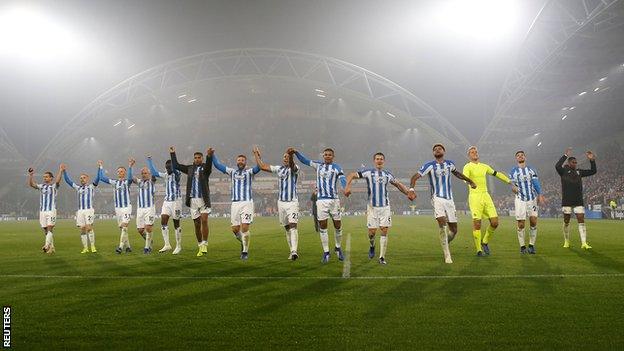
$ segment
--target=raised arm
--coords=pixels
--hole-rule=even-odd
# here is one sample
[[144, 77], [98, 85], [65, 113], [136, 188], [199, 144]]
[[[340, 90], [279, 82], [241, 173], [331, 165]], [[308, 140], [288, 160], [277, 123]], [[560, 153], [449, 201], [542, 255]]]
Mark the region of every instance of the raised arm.
[[96, 172], [95, 180], [93, 181], [93, 185], [96, 186], [98, 186], [100, 180], [101, 180], [100, 176], [99, 167], [98, 170]]
[[[271, 167], [262, 161], [260, 151], [258, 147], [254, 145], [253, 152], [257, 166], [259, 169], [267, 172], [271, 172]], [[292, 160], [292, 156], [291, 154], [291, 158]]]
[[177, 158], [175, 151], [175, 147], [171, 146], [170, 147], [169, 149], [170, 153], [170, 158], [172, 162], [172, 169], [176, 169], [183, 173], [188, 174], [188, 165], [183, 165], [178, 163]]
[[564, 170], [563, 165], [564, 163], [567, 159], [568, 158], [571, 151], [571, 148], [567, 148], [564, 153], [564, 154], [557, 162], [555, 166], [556, 170], [560, 176], [564, 174]]
[[209, 148], [206, 153], [206, 157], [205, 164], [204, 169], [203, 167], [204, 176], [207, 180], [210, 175], [211, 175], [213, 166], [212, 161], [214, 150], [211, 148]]
[[60, 173], [64, 173], [65, 167], [64, 163], [59, 166], [59, 170], [57, 174], [54, 182], [57, 188], [59, 187], [62, 179], [62, 174]]
[[129, 165], [127, 175], [127, 180], [130, 185], [133, 181], [133, 179], [132, 168], [135, 163], [135, 161], [133, 158], [129, 158]]
[[100, 180], [107, 184], [111, 184], [111, 180], [105, 175], [105, 172], [103, 168], [103, 164], [100, 160], [100, 162], [98, 162], [99, 168], [98, 172]]
[[581, 177], [585, 177], [593, 175], [597, 173], [597, 169], [595, 160], [595, 156], [592, 151], [587, 151], [586, 154], [590, 162], [590, 170], [582, 170], [584, 169], [579, 170]]
[[162, 175], [155, 167], [152, 160], [151, 156], [148, 155], [147, 157], [147, 161], [148, 169], [149, 169], [152, 176], [153, 177], [162, 177]]
[[35, 189], [39, 189], [39, 188], [35, 182], [34, 179], [34, 170], [33, 168], [29, 168], [28, 171], [28, 185], [33, 188]]
[[63, 169], [62, 174], [63, 172], [63, 177], [65, 181], [69, 186], [73, 188], [77, 188], [78, 187], [73, 181], [68, 173], [66, 169]]
[[507, 184], [511, 184], [511, 180], [502, 172], [499, 172], [488, 166], [487, 173], [493, 176], [506, 183]]
[[227, 170], [225, 165], [221, 164], [216, 154], [216, 153], [213, 152], [212, 159], [212, 163], [216, 169], [217, 168], [220, 171], [225, 174], [227, 174]]
[[298, 151], [295, 151], [295, 154], [299, 161], [304, 164], [310, 166], [312, 166], [312, 161], [309, 159], [304, 155]]

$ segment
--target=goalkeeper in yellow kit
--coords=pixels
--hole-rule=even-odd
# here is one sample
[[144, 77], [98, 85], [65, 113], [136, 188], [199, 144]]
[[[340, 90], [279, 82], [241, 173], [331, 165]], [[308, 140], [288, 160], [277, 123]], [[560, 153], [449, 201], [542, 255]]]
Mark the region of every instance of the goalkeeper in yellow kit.
[[[476, 188], [469, 187], [469, 193], [468, 202], [473, 221], [473, 237], [478, 256], [489, 255], [490, 251], [488, 244], [491, 236], [498, 226], [498, 217], [495, 206], [489, 193], [487, 187], [486, 175], [491, 175], [496, 177], [507, 184], [511, 184], [510, 180], [504, 173], [498, 172], [488, 165], [480, 162], [477, 147], [471, 146], [468, 150], [468, 157], [470, 161], [464, 167], [462, 173], [476, 184]], [[482, 239], [481, 230], [481, 221], [483, 217], [488, 218], [490, 223]], [[518, 189], [512, 185], [512, 189], [515, 193]]]

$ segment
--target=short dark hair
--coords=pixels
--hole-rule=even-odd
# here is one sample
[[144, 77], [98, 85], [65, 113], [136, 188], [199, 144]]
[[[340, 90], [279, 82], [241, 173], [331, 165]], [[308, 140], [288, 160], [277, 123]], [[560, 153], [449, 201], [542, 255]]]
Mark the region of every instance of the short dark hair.
[[203, 157], [203, 153], [198, 151], [197, 151], [192, 155], [196, 156], [194, 155], [199, 155]]
[[445, 151], [446, 151], [444, 145], [440, 143], [437, 143], [433, 145], [432, 150], [432, 151], [438, 146], [439, 146]]
[[240, 153], [237, 157], [237, 158], [241, 157], [247, 159], [247, 157], [245, 155], [241, 154]]
[[381, 156], [385, 159], [385, 155], [381, 152], [378, 152], [373, 155], [373, 159], [377, 157], [376, 156], [380, 155]]
[[123, 166], [119, 166], [118, 168], [117, 166], [117, 170], [121, 168], [122, 169], [126, 170], [127, 169]]
[[569, 156], [568, 161], [576, 160], [576, 157], [572, 157], [574, 156], [570, 157]]
[[523, 150], [518, 150], [517, 152], [516, 150], [515, 156], [516, 156], [520, 153], [526, 154], [525, 153], [525, 151]]
[[44, 172], [44, 175], [48, 175], [52, 178], [54, 177], [52, 172], [48, 171]]
[[330, 151], [333, 153], [331, 154], [335, 154], [334, 150], [331, 148], [327, 148], [323, 150], [323, 152]]

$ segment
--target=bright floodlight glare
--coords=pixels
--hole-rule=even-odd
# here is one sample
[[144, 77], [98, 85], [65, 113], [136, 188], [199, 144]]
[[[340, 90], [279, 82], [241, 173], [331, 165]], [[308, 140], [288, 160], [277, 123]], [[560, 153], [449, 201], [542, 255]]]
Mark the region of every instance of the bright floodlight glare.
[[121, 124], [123, 122], [121, 120], [117, 122], [113, 125], [115, 127]]
[[187, 96], [186, 94], [183, 94], [178, 96], [179, 99], [183, 98]]
[[569, 108], [569, 110], [573, 110], [577, 107], [573, 106]]
[[562, 116], [561, 120], [563, 121], [564, 120], [567, 118], [567, 115], [563, 115], [565, 116]]
[[197, 101], [197, 99], [192, 99], [188, 100], [188, 103], [192, 103]]
[[585, 91], [582, 92], [577, 95], [582, 96], [584, 95], [588, 92]]
[[322, 94], [317, 94], [318, 97], [325, 98], [326, 96]]
[[517, 4], [517, 0], [451, 0], [440, 2], [433, 16], [436, 23], [457, 36], [467, 36], [479, 39], [489, 39], [500, 38], [512, 31], [516, 24]]
[[541, 134], [538, 132], [534, 134], [534, 136], [538, 136]]
[[38, 60], [61, 59], [74, 54], [78, 51], [77, 38], [69, 29], [44, 14], [34, 7], [24, 5], [15, 7], [0, 7], [0, 41], [2, 48], [0, 55], [32, 60]]
[[597, 87], [592, 91], [596, 92], [601, 88]]
[[606, 75], [605, 77], [600, 78], [599, 81], [601, 82], [607, 79]]
[[128, 130], [132, 128], [137, 124], [132, 124], [127, 128]]
[[314, 90], [318, 93], [324, 93], [324, 90], [320, 89], [316, 89]]
[[540, 147], [542, 144], [541, 140], [537, 145], [537, 147]]
[[386, 114], [391, 117], [395, 118], [396, 116], [393, 114], [389, 112], [386, 113]]

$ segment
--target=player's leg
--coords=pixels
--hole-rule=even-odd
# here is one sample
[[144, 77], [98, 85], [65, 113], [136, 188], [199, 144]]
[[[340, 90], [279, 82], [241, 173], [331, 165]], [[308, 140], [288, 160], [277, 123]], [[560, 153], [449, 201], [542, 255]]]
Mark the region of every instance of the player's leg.
[[448, 235], [447, 220], [446, 216], [442, 216], [436, 218], [439, 228], [439, 239], [443, 252], [445, 263], [452, 263], [452, 260], [449, 247], [448, 240]]
[[387, 244], [388, 236], [388, 231], [389, 227], [387, 226], [383, 226], [379, 228], [381, 233], [380, 238], [380, 242], [379, 263], [382, 264], [387, 264], [385, 257], [386, 257]]
[[564, 243], [563, 247], [565, 248], [569, 248], [570, 246], [570, 222], [572, 210], [572, 208], [567, 206], [563, 206], [565, 207], [562, 207], [563, 217], [563, 227]]
[[472, 231], [473, 239], [476, 251], [478, 256], [482, 256], [483, 254], [481, 242], [482, 238], [481, 231], [481, 220], [483, 216], [484, 207], [481, 194], [469, 194], [468, 200], [469, 208], [471, 212], [472, 222], [473, 220]]
[[291, 229], [288, 218], [287, 208], [285, 203], [281, 201], [278, 201], [278, 220], [280, 224], [285, 230], [285, 236], [289, 249], [289, 254], [288, 259], [291, 260], [292, 258], [292, 250], [291, 233]]
[[254, 205], [252, 201], [246, 201], [241, 204], [241, 233], [242, 237], [243, 251], [241, 259], [245, 260], [248, 259], [248, 255], [250, 246], [250, 227], [253, 221], [254, 211]]
[[375, 240], [377, 229], [379, 226], [379, 221], [374, 210], [373, 206], [367, 205], [367, 224], [369, 243], [370, 243], [369, 250], [369, 259], [375, 258]]
[[86, 225], [85, 220], [84, 210], [78, 210], [76, 213], [76, 224], [77, 226], [80, 230], [80, 237], [83, 248], [80, 254], [84, 254], [89, 252], [88, 247], [88, 238]]
[[290, 234], [290, 245], [292, 257], [291, 258], [293, 261], [298, 259], [298, 225], [299, 211], [298, 202], [294, 201], [288, 204], [287, 217], [286, 215]]
[[482, 238], [481, 237], [481, 219], [474, 219], [473, 217], [473, 238], [476, 251], [478, 256], [482, 256], [483, 254], [481, 242]]
[[242, 223], [240, 227], [240, 229], [242, 240], [242, 246], [241, 259], [245, 260], [248, 259], [248, 255], [250, 243], [250, 223]]
[[200, 216], [201, 227], [201, 231], [202, 249], [204, 253], [207, 253], [207, 248], [208, 242], [207, 242], [209, 234], [209, 225], [208, 221], [209, 215], [209, 209], [205, 208], [203, 209]]
[[95, 234], [94, 229], [95, 211], [92, 209], [86, 211], [86, 219], [85, 217], [86, 228], [91, 249], [92, 254], [93, 253], [97, 252], [97, 250], [95, 246]]
[[517, 220], [517, 235], [521, 253], [523, 254], [527, 253], [526, 249], [525, 236], [525, 225], [526, 219], [521, 219], [523, 220]]
[[341, 213], [339, 200], [332, 200], [331, 202], [330, 213], [335, 231], [334, 230], [335, 236], [335, 251], [337, 254], [340, 261], [344, 261], [344, 256], [343, 252], [341, 248], [342, 232]]
[[53, 237], [54, 225], [51, 224], [46, 227], [46, 239], [48, 243], [48, 249], [47, 247], [46, 253], [51, 254], [55, 252], [54, 238]]
[[161, 253], [171, 250], [171, 247], [169, 237], [169, 229], [168, 225], [170, 217], [170, 212], [172, 212], [171, 205], [166, 202], [162, 205], [161, 216], [161, 231], [163, 239], [164, 245], [158, 252]]
[[498, 217], [489, 217], [489, 224], [488, 228], [487, 228], [482, 240], [482, 245], [483, 251], [486, 255], [490, 255], [489, 241], [492, 236], [497, 228], [499, 224]]
[[47, 226], [43, 225], [41, 228], [43, 232], [44, 236], [44, 244], [42, 247], [42, 252], [45, 253], [46, 253], [48, 248], [47, 231]]
[[450, 243], [456, 236], [458, 231], [456, 210], [454, 202], [452, 200], [448, 200], [445, 204], [445, 212], [447, 231], [446, 229], [447, 235], [447, 241], [450, 245]]
[[574, 208], [574, 211], [577, 219], [580, 238], [581, 240], [581, 248], [588, 250], [592, 248], [591, 247], [587, 242], [587, 235], [584, 214], [584, 209], [582, 206], [578, 206]]
[[174, 228], [175, 232], [176, 246], [173, 252], [176, 255], [180, 253], [182, 249], [182, 229], [180, 225], [181, 210], [181, 206], [177, 208], [176, 207], [175, 213], [173, 218]]
[[317, 215], [319, 227], [319, 236], [321, 241], [323, 252], [322, 262], [326, 264], [329, 260], [330, 254], [329, 250], [328, 225], [328, 220], [330, 216], [328, 200], [317, 200]]
[[537, 216], [530, 216], [529, 219], [530, 228], [529, 229], [529, 238], [530, 238], [529, 242], [528, 251], [531, 255], [536, 253], [535, 248], [536, 239], [537, 235]]
[[152, 249], [152, 243], [153, 239], [152, 234], [153, 225], [149, 224], [146, 224], [145, 227], [145, 248], [147, 249], [147, 253], [151, 253]]

